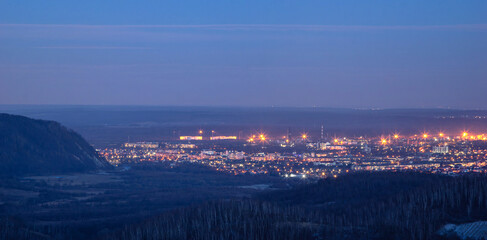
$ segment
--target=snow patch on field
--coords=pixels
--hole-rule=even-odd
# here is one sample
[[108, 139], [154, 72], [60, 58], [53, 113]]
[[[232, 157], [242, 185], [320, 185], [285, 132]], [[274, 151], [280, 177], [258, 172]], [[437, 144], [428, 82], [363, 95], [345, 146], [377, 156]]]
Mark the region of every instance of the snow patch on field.
[[462, 239], [472, 239], [474, 240], [487, 239], [487, 221], [478, 221], [480, 222], [476, 222], [470, 223], [457, 225], [453, 224], [448, 224], [442, 227], [438, 232], [438, 234], [443, 235], [456, 235]]

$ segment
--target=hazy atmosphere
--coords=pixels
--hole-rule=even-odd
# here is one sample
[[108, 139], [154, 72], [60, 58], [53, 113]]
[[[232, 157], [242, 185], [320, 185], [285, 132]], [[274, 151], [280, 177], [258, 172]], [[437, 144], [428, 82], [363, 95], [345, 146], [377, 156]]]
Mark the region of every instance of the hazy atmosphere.
[[487, 18], [485, 1], [448, 1], [441, 1], [180, 1], [146, 1], [136, 4], [126, 1], [1, 1], [0, 6], [0, 104], [179, 105], [217, 106], [298, 106], [387, 108], [408, 107], [446, 107], [466, 109], [486, 109], [487, 71]]
[[164, 240], [487, 240], [487, 0], [370, 0], [285, 1], [247, 0], [128, 1], [0, 0], [0, 240]]

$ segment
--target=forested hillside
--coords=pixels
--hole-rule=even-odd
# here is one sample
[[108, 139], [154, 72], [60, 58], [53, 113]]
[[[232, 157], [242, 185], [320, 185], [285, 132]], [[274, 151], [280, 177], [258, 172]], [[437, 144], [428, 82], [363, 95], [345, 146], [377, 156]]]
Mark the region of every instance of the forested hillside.
[[435, 233], [446, 223], [463, 223], [487, 219], [487, 177], [481, 176], [447, 177], [443, 176], [403, 173], [386, 173], [384, 174], [357, 174], [335, 179], [324, 180], [315, 184], [303, 186], [294, 190], [274, 192], [259, 196], [253, 200], [239, 200], [212, 202], [202, 205], [170, 212], [140, 224], [127, 227], [111, 237], [126, 239], [410, 239], [417, 240], [446, 238]]

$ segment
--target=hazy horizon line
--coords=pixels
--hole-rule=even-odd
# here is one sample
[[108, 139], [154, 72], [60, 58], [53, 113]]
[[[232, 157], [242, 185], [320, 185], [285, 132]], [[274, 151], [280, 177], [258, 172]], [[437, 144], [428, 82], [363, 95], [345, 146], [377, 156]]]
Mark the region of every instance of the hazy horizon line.
[[475, 111], [487, 111], [487, 109], [475, 108], [464, 108], [442, 107], [343, 107], [321, 106], [294, 106], [276, 105], [260, 106], [238, 105], [172, 105], [144, 104], [34, 104], [4, 104], [0, 103], [0, 106], [29, 106], [40, 107], [44, 106], [55, 107], [110, 107], [160, 107], [203, 108], [283, 108], [318, 109], [338, 109], [361, 110], [369, 110], [373, 111], [386, 110], [442, 110]]

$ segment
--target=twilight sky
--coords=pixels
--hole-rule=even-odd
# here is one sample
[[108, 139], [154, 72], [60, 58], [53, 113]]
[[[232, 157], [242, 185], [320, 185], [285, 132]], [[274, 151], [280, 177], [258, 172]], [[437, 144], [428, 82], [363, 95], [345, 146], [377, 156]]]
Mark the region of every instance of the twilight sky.
[[428, 107], [477, 108], [487, 109], [487, 1], [454, 0], [354, 1], [343, 0], [317, 1], [227, 1], [197, 1], [193, 0], [161, 1], [83, 1], [49, 0], [13, 1], [0, 1], [0, 104], [56, 104], [246, 106], [303, 106], [379, 108]]

